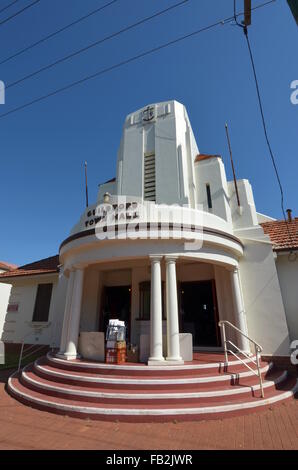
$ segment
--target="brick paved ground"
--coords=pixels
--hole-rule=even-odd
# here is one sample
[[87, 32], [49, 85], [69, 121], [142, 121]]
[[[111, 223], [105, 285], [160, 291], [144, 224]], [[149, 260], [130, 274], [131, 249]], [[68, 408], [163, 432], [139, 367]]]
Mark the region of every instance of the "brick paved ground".
[[277, 405], [263, 412], [223, 420], [180, 423], [150, 424], [139, 424], [92, 421], [76, 419], [57, 415], [32, 409], [19, 403], [9, 396], [4, 389], [6, 376], [2, 373], [0, 379], [0, 449], [107, 449], [136, 450], [143, 449], [147, 450], [158, 449], [267, 449], [298, 449], [298, 400], [291, 400], [283, 404]]

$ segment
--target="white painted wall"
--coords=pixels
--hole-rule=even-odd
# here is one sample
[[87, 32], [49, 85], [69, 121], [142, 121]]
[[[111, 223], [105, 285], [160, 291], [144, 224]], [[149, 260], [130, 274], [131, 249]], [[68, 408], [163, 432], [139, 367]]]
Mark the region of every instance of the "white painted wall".
[[[6, 313], [10, 294], [11, 289], [11, 285], [7, 284], [0, 284], [0, 338], [2, 333], [5, 320]], [[6, 272], [4, 270], [0, 270], [0, 273]]]
[[281, 290], [283, 300], [286, 314], [288, 327], [291, 341], [298, 340], [298, 261], [289, 261], [288, 254], [277, 254], [276, 264]]
[[272, 354], [278, 356], [285, 356], [289, 355], [289, 335], [279, 281], [277, 274], [273, 252], [270, 244], [259, 242], [252, 242], [246, 241], [244, 256], [240, 261], [240, 274], [249, 335], [262, 346], [265, 354]]
[[239, 212], [237, 201], [236, 194], [235, 186], [233, 181], [228, 183], [228, 190], [230, 198], [230, 205], [232, 216], [234, 230], [257, 226], [258, 226], [258, 216], [256, 210], [252, 189], [251, 185], [248, 180], [244, 179], [240, 179], [242, 180], [237, 180], [237, 184], [241, 208], [241, 212]]
[[[57, 346], [59, 345], [63, 319], [66, 290], [66, 282], [62, 278], [58, 287], [58, 275], [52, 275], [50, 276], [44, 275], [29, 279], [25, 278], [14, 280], [10, 295], [9, 302], [19, 304], [18, 312], [10, 312], [6, 314], [1, 340], [5, 342], [20, 343], [26, 335], [25, 343], [40, 344], [47, 344]], [[34, 335], [32, 327], [32, 320], [38, 284], [43, 283], [48, 283], [53, 282], [53, 287], [49, 315], [49, 327], [42, 330], [41, 334]]]
[[[230, 224], [232, 223], [231, 211], [229, 203], [229, 196], [228, 185], [226, 177], [225, 170], [221, 157], [214, 157], [209, 159], [197, 162], [195, 165], [196, 189], [196, 200], [198, 204], [203, 206], [203, 210], [207, 213], [209, 212], [222, 218]], [[208, 209], [206, 184], [210, 184], [210, 189], [212, 201], [212, 208]]]
[[151, 105], [154, 109], [154, 119], [147, 123], [143, 121], [143, 112], [144, 108], [128, 115], [125, 121], [121, 142], [118, 154], [117, 173], [117, 191], [119, 195], [126, 195], [143, 197], [144, 153], [155, 152], [156, 170], [156, 203], [161, 204], [186, 204], [190, 203], [192, 207], [195, 199], [194, 160], [198, 150], [193, 134], [188, 116], [184, 106], [176, 101], [170, 101]]
[[101, 290], [102, 282], [102, 278], [101, 273], [99, 273], [97, 269], [87, 268], [86, 267], [84, 275], [84, 280], [83, 295], [81, 311], [80, 327], [80, 331], [90, 332], [99, 330], [99, 326], [98, 319], [99, 321], [98, 311], [99, 307]]

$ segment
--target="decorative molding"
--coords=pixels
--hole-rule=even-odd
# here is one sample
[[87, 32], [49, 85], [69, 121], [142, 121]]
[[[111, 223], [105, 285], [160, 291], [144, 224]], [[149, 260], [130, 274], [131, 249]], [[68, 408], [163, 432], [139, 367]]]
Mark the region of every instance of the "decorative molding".
[[[203, 227], [192, 226], [191, 225], [187, 226], [184, 226], [184, 229], [189, 228], [192, 232], [197, 233], [201, 233], [203, 228], [203, 233], [210, 235], [216, 235], [221, 237], [232, 241], [237, 243], [243, 250], [244, 246], [240, 239], [231, 234], [216, 229], [212, 229]], [[94, 228], [76, 233], [70, 236], [63, 241], [60, 246], [59, 251], [66, 245], [76, 240], [84, 237], [91, 236], [95, 235], [95, 228]], [[173, 231], [175, 228], [175, 224], [171, 223], [169, 225], [169, 230]], [[118, 225], [115, 225], [115, 233], [117, 233]], [[159, 231], [161, 229], [161, 225], [159, 222], [158, 227]]]

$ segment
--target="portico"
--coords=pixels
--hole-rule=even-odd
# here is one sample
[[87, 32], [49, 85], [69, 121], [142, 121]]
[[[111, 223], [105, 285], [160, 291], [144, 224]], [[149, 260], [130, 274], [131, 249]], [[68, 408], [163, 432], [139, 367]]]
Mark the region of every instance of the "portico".
[[[68, 270], [64, 275], [68, 276], [68, 283], [59, 356], [69, 360], [80, 357], [78, 342], [80, 331], [102, 331], [104, 308], [103, 293], [108, 289], [118, 286], [128, 290], [130, 295], [130, 313], [126, 323], [130, 333], [130, 341], [140, 347], [140, 340], [144, 341], [144, 337], [149, 336], [149, 347], [147, 363], [152, 366], [184, 364], [180, 349], [179, 335], [188, 332], [195, 334], [196, 323], [188, 323], [194, 319], [186, 319], [188, 313], [183, 310], [181, 298], [184, 292], [180, 285], [213, 282], [215, 289], [215, 297], [212, 305], [202, 305], [203, 309], [209, 309], [210, 321], [216, 330], [218, 320], [228, 318], [243, 331], [247, 331], [246, 320], [239, 275], [237, 268], [203, 261], [195, 256], [187, 257], [185, 253], [180, 255], [166, 254], [155, 254], [128, 261], [101, 262], [76, 265]], [[141, 314], [142, 287], [144, 283], [148, 283], [150, 290], [150, 317]], [[249, 352], [249, 347], [240, 336], [234, 340], [242, 350]], [[210, 346], [207, 350], [219, 350], [222, 343], [218, 330], [219, 340], [217, 347]], [[198, 316], [201, 303], [207, 301], [196, 297]], [[230, 300], [226, 299], [226, 293], [230, 291]], [[93, 306], [90, 298], [93, 297]]]

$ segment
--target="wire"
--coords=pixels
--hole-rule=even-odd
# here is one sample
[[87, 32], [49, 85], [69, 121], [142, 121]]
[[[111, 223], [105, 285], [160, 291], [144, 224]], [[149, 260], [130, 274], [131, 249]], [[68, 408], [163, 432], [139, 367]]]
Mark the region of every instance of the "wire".
[[[246, 25], [239, 23], [237, 19], [236, 8], [236, 0], [234, 0], [234, 19], [238, 26], [242, 28], [245, 36], [248, 48], [256, 88], [259, 106], [263, 127], [265, 138], [271, 159], [277, 180], [279, 187], [281, 199], [281, 207], [284, 219], [287, 229], [289, 240], [293, 243], [293, 239], [289, 229], [288, 221], [286, 215], [284, 204], [284, 192], [283, 188], [279, 174], [276, 162], [272, 149], [268, 134], [266, 121], [265, 118], [263, 106], [257, 74], [253, 55], [249, 38], [248, 33], [248, 29]], [[290, 254], [293, 253], [291, 249]]]
[[[65, 91], [85, 82], [128, 64], [146, 56], [166, 48], [170, 46], [178, 43], [184, 40], [195, 36], [199, 34], [212, 29], [220, 25], [224, 25], [234, 19], [234, 16], [215, 22], [214, 23], [173, 40], [151, 49], [143, 52], [137, 55], [99, 71], [91, 75], [89, 75], [79, 80], [73, 82], [63, 87], [57, 89], [45, 95], [39, 97], [31, 101], [17, 107], [7, 112], [0, 115], [0, 119], [24, 109], [34, 104]], [[253, 8], [255, 10], [267, 6], [276, 0], [270, 0]]]
[[128, 31], [168, 12], [188, 2], [190, 0], [182, 0], [182, 1], [143, 19], [122, 29], [99, 40], [89, 45], [59, 59], [54, 62], [43, 67], [11, 83], [6, 85], [6, 89], [10, 88], [16, 85], [21, 83], [26, 80], [65, 61], [78, 55], [96, 46], [114, 38]]
[[0, 65], [1, 65], [24, 53], [42, 43], [66, 30], [75, 25], [86, 19], [99, 12], [111, 5], [115, 3], [120, 0], [113, 0], [108, 3], [92, 11], [88, 14], [84, 16], [79, 18], [56, 31], [33, 43], [25, 48], [20, 50], [12, 55], [1, 61], [0, 60]]
[[9, 17], [8, 17], [0, 22], [0, 26], [6, 23], [12, 19], [19, 15], [41, 1], [42, 0], [36, 0], [34, 1], [25, 7], [15, 13]]
[[202, 29], [189, 34], [149, 50], [132, 57], [121, 62], [113, 65], [107, 68], [101, 70], [93, 74], [71, 83], [65, 86], [31, 101], [0, 115], [0, 119], [10, 114], [14, 113], [31, 105], [41, 101], [47, 98], [55, 95], [59, 93], [67, 90], [77, 85], [81, 84], [94, 78], [109, 72], [146, 56], [153, 53], [193, 36], [214, 27], [222, 24], [222, 21], [220, 21]]
[[5, 7], [0, 10], [0, 14], [1, 13], [12, 6], [13, 5], [19, 1], [20, 0], [15, 0], [9, 4]]
[[270, 155], [279, 186], [281, 195], [281, 206], [284, 217], [286, 220], [286, 216], [284, 206], [284, 194], [282, 185], [277, 167], [274, 155], [271, 146], [268, 135], [266, 122], [265, 120], [263, 107], [260, 92], [256, 71], [254, 60], [248, 35], [245, 31], [245, 36], [246, 38], [250, 56], [256, 87], [259, 105], [263, 126], [265, 137]]

